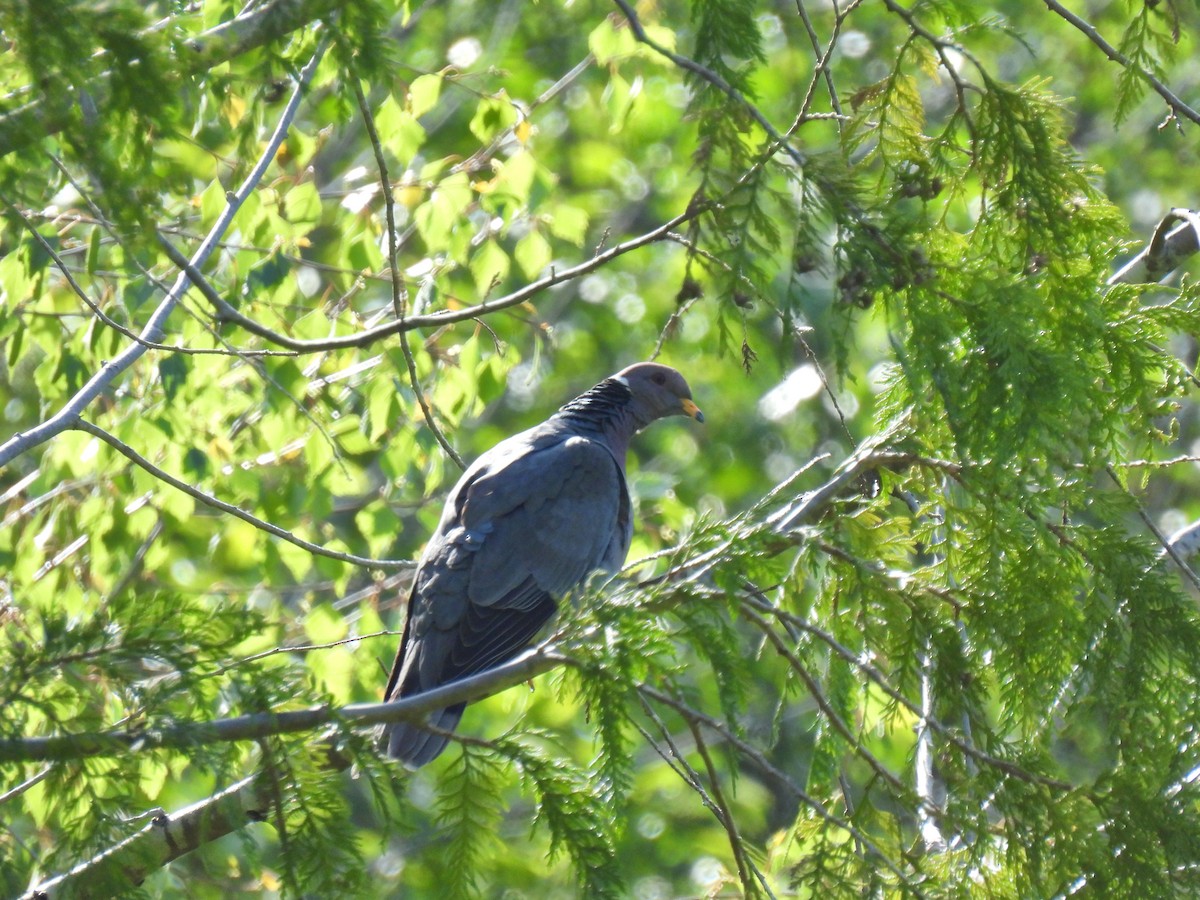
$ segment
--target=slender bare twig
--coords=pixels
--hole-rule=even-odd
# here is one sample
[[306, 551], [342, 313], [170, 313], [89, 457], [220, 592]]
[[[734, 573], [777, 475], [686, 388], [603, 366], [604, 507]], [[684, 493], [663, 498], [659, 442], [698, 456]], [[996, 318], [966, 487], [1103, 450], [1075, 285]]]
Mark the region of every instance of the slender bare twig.
[[103, 324], [130, 339], [145, 346], [149, 349], [160, 349], [172, 351], [179, 349], [173, 346], [146, 341], [135, 332], [108, 316], [92, 299], [78, 282], [57, 251], [33, 224], [22, 210], [5, 197], [0, 196], [0, 201], [18, 220], [55, 264], [71, 289], [88, 308]]
[[813, 23], [803, 0], [795, 0], [796, 9], [811, 43], [816, 61], [809, 88], [801, 104], [801, 108], [790, 131], [794, 132], [808, 112], [814, 99], [818, 82], [823, 78], [826, 84], [832, 110], [839, 118], [839, 129], [841, 123], [842, 109], [829, 65], [834, 50], [837, 44], [841, 29], [849, 10], [837, 10], [832, 34], [826, 47], [823, 52]]
[[[295, 408], [322, 436], [330, 448], [333, 458], [345, 472], [345, 465], [340, 448], [326, 427], [317, 418], [305, 403], [301, 402], [291, 391], [279, 382], [253, 354], [245, 354], [235, 348], [226, 340], [207, 322], [185, 305], [186, 310], [206, 329], [215, 340], [223, 344], [234, 355], [245, 357], [247, 364], [267, 383], [289, 399]], [[197, 288], [206, 298], [217, 293], [201, 272], [159, 232], [158, 237], [160, 245], [168, 257], [189, 279], [192, 287]], [[153, 277], [147, 272], [147, 277]], [[289, 352], [294, 356], [299, 354]]]
[[191, 355], [214, 355], [242, 357], [277, 356], [295, 356], [296, 352], [285, 350], [251, 350], [220, 348], [195, 348], [174, 344], [168, 344], [147, 340], [136, 332], [116, 321], [106, 314], [81, 286], [61, 255], [29, 221], [29, 214], [1, 196], [0, 201], [15, 215], [30, 232], [36, 241], [52, 260], [72, 290], [96, 317], [105, 325], [148, 349]]
[[683, 749], [657, 711], [650, 703], [645, 694], [639, 690], [638, 699], [644, 713], [656, 726], [667, 749], [663, 748], [640, 722], [635, 721], [634, 725], [659, 756], [685, 784], [695, 792], [701, 803], [708, 810], [720, 821], [722, 817], [722, 812], [706, 788], [698, 772], [689, 762]]
[[762, 873], [746, 853], [744, 840], [739, 832], [736, 819], [721, 787], [719, 773], [708, 749], [700, 723], [689, 718], [687, 724], [692, 733], [697, 751], [705, 765], [712, 799], [718, 811], [718, 819], [725, 830], [746, 897], [753, 897], [759, 894], [757, 887], [761, 886], [768, 896], [775, 900], [775, 896]]
[[684, 212], [651, 230], [614, 246], [573, 267], [557, 270], [507, 295], [463, 308], [407, 317], [402, 320], [393, 320], [358, 333], [323, 339], [296, 339], [274, 331], [242, 314], [216, 294], [205, 296], [216, 308], [221, 319], [230, 322], [279, 346], [305, 353], [365, 347], [389, 336], [427, 328], [434, 328], [479, 318], [487, 314], [520, 305], [544, 290], [577, 279], [605, 265], [613, 259], [640, 248], [667, 239], [668, 234], [680, 225], [702, 214], [709, 208], [707, 204], [696, 204]]
[[1194, 588], [1200, 589], [1200, 578], [1187, 562], [1186, 555], [1183, 551], [1184, 542], [1175, 538], [1171, 539], [1166, 538], [1149, 515], [1118, 476], [1112, 465], [1106, 465], [1105, 470], [1114, 484], [1134, 501], [1140, 519], [1161, 547], [1160, 558], [1170, 557]]
[[724, 722], [702, 713], [664, 692], [642, 683], [637, 690], [656, 702], [672, 708], [687, 720], [693, 720], [714, 732], [757, 766], [771, 775], [775, 783], [784, 787], [800, 802], [827, 823], [845, 831], [855, 839], [919, 897], [926, 896], [912, 882], [912, 877], [882, 851], [878, 844], [851, 822], [833, 813], [822, 803], [807, 793], [772, 763], [763, 752], [734, 733]]
[[644, 693], [639, 692], [638, 699], [645, 714], [656, 726], [666, 746], [666, 751], [641, 723], [635, 721], [634, 725], [659, 756], [696, 794], [703, 806], [709, 810], [727, 833], [742, 883], [748, 897], [756, 894], [755, 884], [749, 881], [748, 870], [752, 869], [770, 896], [774, 897], [760, 871], [746, 856], [731, 809], [720, 792], [715, 768], [703, 742], [703, 737], [695, 720], [686, 719], [686, 723], [693, 736], [693, 745], [701, 753], [708, 769], [709, 781], [714, 786], [711, 792], [706, 789], [699, 773], [687, 759], [683, 750]]
[[161, 535], [164, 529], [163, 518], [160, 512], [146, 537], [141, 543], [120, 577], [112, 587], [106, 592], [99, 605], [101, 609], [106, 608], [113, 599], [120, 596], [133, 582], [143, 570], [145, 557], [153, 545]]
[[362, 566], [382, 568], [403, 568], [412, 566], [413, 562], [406, 560], [380, 560], [332, 550], [302, 539], [289, 531], [259, 518], [234, 505], [221, 500], [179, 479], [155, 465], [129, 446], [105, 430], [82, 418], [78, 418], [70, 424], [71, 428], [90, 434], [104, 442], [135, 464], [158, 479], [210, 507], [232, 515], [264, 531], [316, 555]]
[[743, 607], [742, 614], [759, 629], [789, 666], [801, 679], [826, 720], [845, 740], [853, 753], [865, 761], [875, 773], [897, 791], [905, 791], [905, 786], [899, 777], [890, 771], [853, 733], [847, 724], [833, 707], [825, 693], [805, 665], [764, 618], [749, 608]]
[[1187, 104], [1151, 73], [1136, 64], [1108, 42], [1094, 26], [1056, 0], [1043, 0], [1050, 11], [1058, 15], [1078, 30], [1094, 44], [1110, 59], [1130, 71], [1134, 72], [1162, 97], [1174, 115], [1184, 117], [1200, 125], [1200, 112]]
[[391, 630], [383, 630], [364, 634], [360, 634], [334, 641], [323, 643], [280, 646], [229, 662], [200, 677], [213, 677], [224, 673], [238, 666], [283, 654], [292, 653], [306, 653], [319, 650], [354, 644], [377, 637], [392, 636], [401, 636], [402, 632]]
[[[388, 262], [391, 275], [393, 310], [398, 321], [404, 321], [407, 303], [407, 293], [398, 267], [399, 247], [395, 218], [393, 190], [384, 153], [369, 104], [359, 81], [356, 77], [353, 87], [369, 140], [372, 146], [380, 178], [384, 199], [385, 217], [388, 236]], [[421, 385], [412, 351], [406, 339], [401, 337], [400, 346], [408, 372], [410, 385], [413, 390], [426, 423], [437, 442], [460, 470], [464, 470], [466, 465], [438, 424]]]
[[627, 20], [635, 38], [680, 68], [695, 75], [712, 85], [745, 110], [773, 141], [782, 150], [799, 166], [805, 166], [808, 160], [799, 150], [792, 146], [783, 134], [739, 91], [727, 82], [720, 74], [690, 58], [677, 53], [657, 42], [647, 34], [634, 8], [625, 0], [612, 0]]
[[45, 779], [52, 772], [52, 767], [46, 766], [36, 774], [1, 794], [0, 795], [0, 805], [19, 796]]

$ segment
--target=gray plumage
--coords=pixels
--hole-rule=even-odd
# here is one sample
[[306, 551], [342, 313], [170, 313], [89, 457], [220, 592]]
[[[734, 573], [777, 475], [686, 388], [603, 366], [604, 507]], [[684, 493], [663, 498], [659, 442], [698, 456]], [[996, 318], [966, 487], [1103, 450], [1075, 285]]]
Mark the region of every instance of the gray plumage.
[[[472, 463], [448, 496], [442, 517], [420, 560], [409, 601], [406, 625], [384, 697], [388, 700], [411, 696], [503, 664], [530, 644], [557, 611], [557, 600], [596, 570], [616, 572], [624, 562], [632, 536], [631, 506], [625, 480], [626, 453], [631, 435], [657, 419], [677, 414], [704, 420], [683, 377], [673, 369], [651, 362], [626, 368], [565, 405], [547, 421], [499, 443]], [[401, 723], [384, 728], [386, 753], [416, 767], [433, 760], [449, 741], [415, 724]], [[465, 703], [432, 713], [427, 720], [439, 729], [452, 732], [461, 718]]]

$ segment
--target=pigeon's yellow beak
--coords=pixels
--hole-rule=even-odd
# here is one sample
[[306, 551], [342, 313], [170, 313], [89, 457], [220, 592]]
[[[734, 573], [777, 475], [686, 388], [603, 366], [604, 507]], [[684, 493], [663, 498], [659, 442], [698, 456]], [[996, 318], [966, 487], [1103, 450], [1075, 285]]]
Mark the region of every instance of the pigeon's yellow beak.
[[704, 415], [697, 405], [691, 399], [685, 398], [681, 400], [681, 407], [684, 413], [702, 424], [704, 421]]

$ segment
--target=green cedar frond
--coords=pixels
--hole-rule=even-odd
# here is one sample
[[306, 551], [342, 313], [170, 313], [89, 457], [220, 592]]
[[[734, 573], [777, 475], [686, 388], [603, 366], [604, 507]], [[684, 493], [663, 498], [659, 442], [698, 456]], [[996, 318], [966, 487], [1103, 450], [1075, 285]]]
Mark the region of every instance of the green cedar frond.
[[500, 749], [516, 763], [535, 796], [537, 804], [535, 824], [544, 826], [549, 831], [551, 860], [563, 851], [569, 855], [574, 867], [581, 896], [603, 898], [624, 896], [625, 882], [615, 853], [613, 832], [616, 822], [612, 814], [609, 790], [597, 788], [591, 775], [565, 764], [562, 759], [549, 757], [528, 743], [501, 742]]
[[495, 848], [495, 829], [500, 807], [499, 776], [503, 761], [490, 751], [462, 744], [458, 756], [440, 784], [437, 808], [437, 823], [444, 831], [440, 843], [443, 860], [441, 889], [451, 898], [479, 896], [482, 890], [481, 875], [484, 860]]

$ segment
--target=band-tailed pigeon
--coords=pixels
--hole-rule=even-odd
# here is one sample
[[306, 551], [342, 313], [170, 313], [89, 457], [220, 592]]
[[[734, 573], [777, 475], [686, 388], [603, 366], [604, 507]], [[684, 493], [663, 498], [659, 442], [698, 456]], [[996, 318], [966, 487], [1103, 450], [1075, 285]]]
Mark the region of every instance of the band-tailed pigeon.
[[[681, 414], [704, 421], [685, 380], [675, 369], [655, 363], [640, 363], [624, 369], [563, 406], [545, 422], [505, 440], [483, 454], [465, 472], [447, 498], [442, 517], [421, 558], [409, 600], [406, 625], [386, 691], [386, 700], [408, 697], [500, 665], [526, 648], [557, 611], [557, 600], [596, 570], [618, 571], [627, 556], [632, 534], [631, 506], [625, 480], [626, 452], [631, 435], [659, 418]], [[443, 751], [449, 740], [407, 722], [385, 727], [386, 753], [414, 767], [426, 764]], [[466, 704], [458, 704], [430, 714], [429, 721], [444, 732], [455, 729]]]

